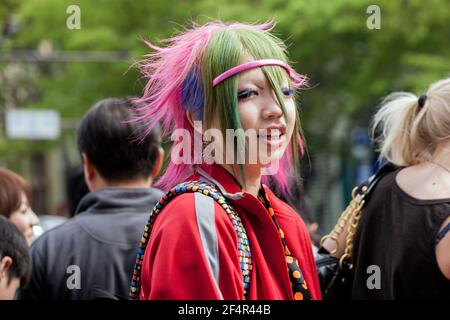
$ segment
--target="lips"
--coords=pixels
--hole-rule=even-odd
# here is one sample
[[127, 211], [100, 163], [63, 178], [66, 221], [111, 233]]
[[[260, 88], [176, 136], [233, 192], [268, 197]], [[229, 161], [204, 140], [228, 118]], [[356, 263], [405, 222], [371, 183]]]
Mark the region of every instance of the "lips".
[[278, 125], [276, 126], [272, 126], [262, 129], [259, 130], [258, 138], [273, 139], [278, 139], [282, 137], [285, 133], [286, 131], [286, 127], [282, 125]]
[[258, 139], [264, 141], [273, 148], [276, 148], [282, 145], [283, 139], [284, 136], [286, 131], [286, 127], [281, 125], [279, 126], [270, 126], [270, 127], [259, 130]]
[[278, 131], [279, 132], [265, 133], [267, 134], [262, 133], [264, 134], [259, 134], [258, 137], [259, 138], [273, 139], [277, 139], [283, 136], [284, 134]]

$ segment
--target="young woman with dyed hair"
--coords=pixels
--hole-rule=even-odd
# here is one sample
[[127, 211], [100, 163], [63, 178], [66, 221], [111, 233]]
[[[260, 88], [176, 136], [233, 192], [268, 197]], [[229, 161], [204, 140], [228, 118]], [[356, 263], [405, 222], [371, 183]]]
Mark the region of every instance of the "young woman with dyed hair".
[[[284, 44], [270, 32], [274, 24], [253, 25], [214, 22], [199, 26], [195, 26], [172, 38], [165, 40], [166, 46], [161, 48], [147, 43], [154, 50], [140, 66], [148, 80], [143, 97], [136, 102], [143, 104], [141, 120], [151, 127], [160, 121], [164, 135], [177, 136], [171, 150], [171, 160], [166, 171], [159, 181], [159, 186], [169, 191], [154, 209], [145, 230], [137, 258], [131, 288], [131, 299], [317, 299], [321, 298], [308, 232], [303, 222], [293, 209], [276, 197], [271, 188], [287, 194], [291, 179], [296, 179], [298, 158], [303, 154], [303, 142], [297, 108], [294, 99], [295, 90], [305, 85], [306, 78], [296, 73], [288, 63]], [[267, 186], [263, 171], [272, 174], [273, 185]], [[225, 142], [227, 130], [233, 131], [234, 137]], [[212, 137], [207, 132], [212, 130], [221, 133]], [[194, 137], [201, 136], [199, 149]], [[188, 134], [177, 135], [177, 130]]]
[[[353, 252], [354, 277], [351, 295], [353, 299], [450, 299], [450, 90], [450, 78], [433, 83], [425, 93], [419, 96], [404, 92], [389, 94], [374, 117], [373, 132], [380, 132], [378, 140], [380, 145], [381, 157], [400, 167], [382, 178], [373, 190], [362, 212], [360, 222], [355, 234]], [[338, 257], [342, 254], [346, 233], [340, 234], [338, 250], [334, 255]], [[329, 239], [323, 244], [328, 251], [335, 252], [336, 246], [333, 240]]]

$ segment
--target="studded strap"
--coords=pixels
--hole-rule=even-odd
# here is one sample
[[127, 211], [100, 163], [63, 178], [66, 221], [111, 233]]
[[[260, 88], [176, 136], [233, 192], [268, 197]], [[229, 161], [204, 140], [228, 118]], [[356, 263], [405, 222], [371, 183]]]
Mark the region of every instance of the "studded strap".
[[198, 192], [214, 199], [225, 211], [231, 220], [238, 239], [237, 250], [243, 281], [244, 293], [243, 299], [247, 299], [249, 294], [250, 286], [250, 275], [252, 268], [252, 256], [249, 242], [246, 231], [238, 214], [235, 209], [231, 206], [226, 198], [212, 185], [208, 183], [191, 180], [180, 184], [174, 187], [165, 194], [153, 208], [148, 221], [144, 229], [136, 259], [133, 272], [130, 290], [130, 300], [139, 300], [141, 285], [141, 271], [145, 250], [147, 246], [153, 226], [157, 217], [161, 211], [172, 199], [181, 194], [189, 192]]
[[271, 205], [270, 200], [262, 187], [257, 197], [266, 208], [276, 227], [280, 236], [281, 241], [283, 245], [286, 263], [287, 263], [287, 270], [289, 277], [293, 294], [294, 300], [311, 300], [311, 295], [308, 286], [301, 270], [297, 259], [293, 256], [288, 247], [285, 239], [285, 235], [283, 231], [279, 225], [275, 216], [274, 211]]

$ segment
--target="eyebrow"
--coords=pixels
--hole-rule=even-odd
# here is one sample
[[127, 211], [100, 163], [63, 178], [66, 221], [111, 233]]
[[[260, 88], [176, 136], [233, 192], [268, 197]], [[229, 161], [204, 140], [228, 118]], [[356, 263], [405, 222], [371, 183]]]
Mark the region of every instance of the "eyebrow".
[[245, 83], [242, 85], [251, 84], [252, 84], [256, 86], [261, 89], [263, 89], [267, 86], [265, 86], [265, 82], [269, 82], [267, 80], [259, 79], [245, 79], [243, 82]]
[[[246, 82], [240, 87], [244, 87], [249, 83], [250, 83], [254, 85], [260, 89], [262, 90], [266, 88], [267, 87], [263, 84], [266, 82], [256, 81], [250, 81], [250, 80]], [[280, 85], [280, 88], [283, 89], [290, 89], [290, 87], [289, 82], [288, 84], [284, 84]], [[271, 87], [269, 83], [268, 85], [270, 87]]]

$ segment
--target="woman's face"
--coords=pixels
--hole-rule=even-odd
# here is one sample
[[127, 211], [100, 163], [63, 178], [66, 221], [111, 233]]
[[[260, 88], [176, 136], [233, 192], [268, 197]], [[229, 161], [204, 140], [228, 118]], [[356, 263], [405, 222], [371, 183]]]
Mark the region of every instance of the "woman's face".
[[288, 145], [294, 130], [296, 114], [296, 108], [293, 96], [293, 90], [290, 90], [287, 80], [281, 86], [283, 91], [286, 114], [286, 118], [284, 115], [273, 90], [269, 82], [260, 68], [256, 68], [240, 74], [238, 82], [238, 106], [241, 123], [244, 131], [251, 129], [256, 131], [257, 135], [256, 141], [249, 141], [249, 152], [252, 153], [252, 144], [258, 143], [258, 155], [259, 163], [265, 165], [269, 163], [273, 163], [281, 158], [285, 151]]
[[39, 223], [39, 220], [37, 216], [32, 210], [27, 199], [26, 195], [22, 192], [21, 200], [21, 204], [19, 209], [10, 214], [9, 219], [11, 222], [15, 224], [24, 235], [29, 245], [34, 241], [35, 237], [33, 231], [33, 227]]

